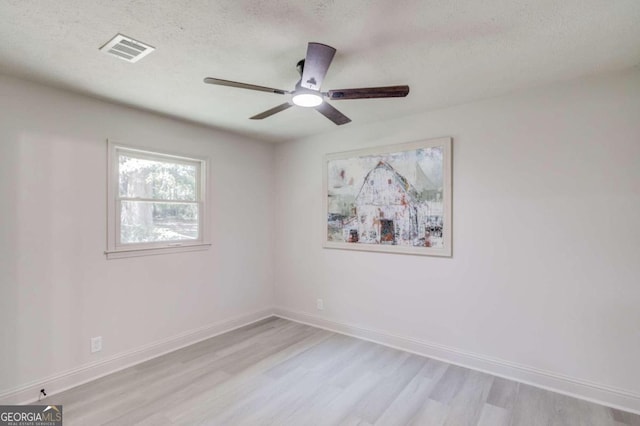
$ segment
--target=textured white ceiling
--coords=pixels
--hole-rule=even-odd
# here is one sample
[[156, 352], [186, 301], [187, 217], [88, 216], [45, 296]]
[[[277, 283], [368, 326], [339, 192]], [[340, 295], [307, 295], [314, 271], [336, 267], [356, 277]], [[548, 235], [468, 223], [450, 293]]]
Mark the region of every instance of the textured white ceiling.
[[[333, 130], [336, 126], [314, 110], [295, 107], [261, 121], [248, 120], [250, 116], [284, 102], [280, 95], [203, 84], [202, 79], [208, 76], [291, 90], [298, 79], [295, 64], [305, 56], [307, 41], [319, 41], [338, 49], [322, 90], [384, 85], [409, 84], [412, 90], [407, 98], [339, 101], [331, 103], [353, 120], [352, 126], [505, 93], [512, 90], [609, 70], [630, 67], [640, 63], [640, 0], [399, 0], [389, 1], [275, 0], [191, 1], [99, 0], [1, 0], [0, 5], [0, 72], [33, 80], [274, 141], [286, 140]], [[98, 48], [119, 32], [157, 47], [156, 51], [135, 65], [101, 53]]]

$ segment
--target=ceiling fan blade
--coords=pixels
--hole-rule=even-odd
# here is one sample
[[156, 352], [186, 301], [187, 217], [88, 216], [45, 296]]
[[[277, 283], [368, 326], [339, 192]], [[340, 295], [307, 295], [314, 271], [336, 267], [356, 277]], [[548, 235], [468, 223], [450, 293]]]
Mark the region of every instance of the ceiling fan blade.
[[319, 43], [310, 42], [308, 45], [301, 82], [302, 87], [314, 90], [319, 90], [336, 51], [333, 47]]
[[254, 90], [273, 93], [279, 94], [283, 95], [289, 93], [288, 91], [272, 88], [256, 85], [226, 80], [208, 77], [204, 79], [204, 83], [232, 87]]
[[336, 90], [331, 90], [326, 93], [330, 100], [343, 100], [354, 99], [375, 98], [404, 97], [408, 95], [409, 91], [409, 86], [405, 85], [399, 86], [390, 86], [384, 87], [362, 88], [346, 89]]
[[250, 119], [257, 120], [263, 119], [282, 111], [286, 110], [292, 106], [293, 105], [287, 102], [282, 104], [261, 113], [250, 117]]
[[337, 125], [342, 125], [351, 122], [351, 120], [335, 108], [329, 104], [325, 102], [314, 108]]

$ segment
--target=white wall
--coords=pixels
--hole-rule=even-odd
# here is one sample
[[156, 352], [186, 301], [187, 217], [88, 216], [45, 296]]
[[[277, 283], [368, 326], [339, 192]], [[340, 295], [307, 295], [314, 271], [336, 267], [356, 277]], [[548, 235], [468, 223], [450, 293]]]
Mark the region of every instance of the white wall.
[[[614, 388], [613, 393], [635, 394], [640, 402], [640, 193], [640, 72], [630, 71], [574, 81], [386, 122], [358, 125], [354, 123], [327, 134], [280, 145], [276, 150], [277, 225], [275, 297], [280, 313], [319, 324], [357, 326], [442, 347], [468, 355], [461, 360], [469, 365], [482, 358], [503, 360], [525, 370], [593, 383], [597, 389]], [[323, 154], [443, 136], [453, 136], [453, 258], [442, 258], [322, 249], [322, 166]], [[316, 311], [315, 300], [323, 297], [326, 310]]]
[[[0, 393], [131, 352], [148, 345], [235, 318], [270, 311], [273, 294], [272, 226], [273, 222], [273, 146], [242, 137], [6, 77], [0, 78]], [[212, 247], [208, 251], [108, 260], [103, 253], [106, 247], [106, 139], [211, 158], [211, 194]], [[90, 355], [89, 338], [103, 336], [104, 351]], [[37, 398], [36, 390], [21, 397]]]

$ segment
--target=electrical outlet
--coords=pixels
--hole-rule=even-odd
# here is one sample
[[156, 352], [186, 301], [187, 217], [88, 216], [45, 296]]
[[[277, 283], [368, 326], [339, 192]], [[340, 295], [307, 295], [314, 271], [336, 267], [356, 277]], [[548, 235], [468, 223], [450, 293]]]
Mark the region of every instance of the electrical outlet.
[[320, 310], [324, 310], [324, 304], [323, 299], [317, 299], [317, 309]]
[[102, 336], [98, 336], [96, 337], [91, 338], [91, 353], [93, 353], [98, 352], [102, 350]]

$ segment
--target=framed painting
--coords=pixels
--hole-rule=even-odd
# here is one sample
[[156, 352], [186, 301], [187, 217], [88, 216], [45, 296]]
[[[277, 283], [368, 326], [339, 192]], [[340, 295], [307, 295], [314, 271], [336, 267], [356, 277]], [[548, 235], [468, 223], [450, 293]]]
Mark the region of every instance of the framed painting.
[[358, 250], [437, 256], [452, 256], [452, 225], [451, 221], [452, 195], [452, 139], [448, 137], [326, 155], [324, 162], [324, 248]]

